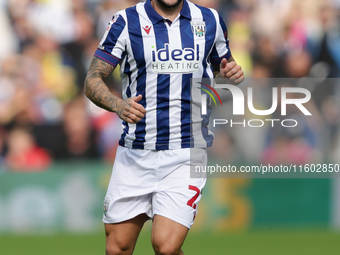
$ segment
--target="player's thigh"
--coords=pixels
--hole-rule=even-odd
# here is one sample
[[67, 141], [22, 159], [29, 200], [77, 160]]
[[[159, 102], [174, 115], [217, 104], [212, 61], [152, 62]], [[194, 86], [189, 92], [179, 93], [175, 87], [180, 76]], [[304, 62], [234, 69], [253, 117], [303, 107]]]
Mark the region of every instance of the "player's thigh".
[[146, 214], [141, 214], [131, 219], [127, 220], [123, 222], [111, 224], [105, 224], [106, 240], [106, 253], [110, 255], [113, 254], [132, 254], [138, 237], [141, 230], [144, 224], [149, 218]]
[[152, 230], [151, 239], [153, 247], [156, 253], [156, 255], [161, 254], [180, 254], [181, 247], [187, 235], [189, 229], [183, 225], [168, 218], [164, 217], [160, 215], [155, 215], [153, 219], [153, 223]]
[[[206, 179], [204, 175], [202, 178], [191, 178], [190, 174], [191, 168], [191, 152], [187, 150], [176, 150], [169, 153], [173, 153], [172, 157], [164, 158], [164, 165], [163, 170], [168, 174], [158, 182], [157, 190], [153, 195], [152, 199], [153, 213], [155, 215], [160, 215], [181, 224], [190, 229], [198, 211], [198, 205], [202, 195], [202, 191], [206, 183]], [[206, 150], [202, 149], [203, 150], [197, 150], [197, 155], [201, 156], [197, 160], [200, 165], [205, 165], [207, 159], [206, 154]], [[174, 166], [175, 169], [170, 173], [165, 171], [169, 165]]]

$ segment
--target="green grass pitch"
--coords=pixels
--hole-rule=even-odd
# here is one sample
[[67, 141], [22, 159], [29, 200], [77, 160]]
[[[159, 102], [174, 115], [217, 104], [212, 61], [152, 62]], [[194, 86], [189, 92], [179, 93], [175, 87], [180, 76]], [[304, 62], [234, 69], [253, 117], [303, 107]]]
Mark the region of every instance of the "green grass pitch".
[[[340, 233], [327, 230], [317, 230], [313, 229], [299, 230], [274, 230], [262, 229], [236, 233], [213, 233], [193, 232], [189, 234], [183, 248], [186, 255], [257, 255], [338, 255], [340, 250]], [[5, 255], [104, 255], [105, 238], [103, 232], [98, 234], [78, 235], [74, 234], [28, 235], [0, 235], [0, 254]], [[147, 229], [142, 231], [134, 253], [136, 255], [150, 255], [154, 254], [150, 243], [150, 230]]]

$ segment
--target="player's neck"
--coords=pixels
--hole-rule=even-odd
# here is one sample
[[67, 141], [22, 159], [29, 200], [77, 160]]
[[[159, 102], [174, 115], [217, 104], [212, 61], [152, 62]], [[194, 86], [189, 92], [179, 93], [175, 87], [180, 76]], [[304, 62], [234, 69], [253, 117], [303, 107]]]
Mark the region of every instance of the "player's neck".
[[[183, 0], [179, 5], [172, 7], [165, 7], [164, 5], [160, 4], [158, 0], [151, 0], [151, 4], [158, 14], [167, 19], [168, 19], [173, 22], [178, 15], [182, 9], [183, 5]], [[169, 0], [169, 1], [173, 2], [173, 0]], [[163, 1], [167, 1], [168, 0], [163, 0]]]

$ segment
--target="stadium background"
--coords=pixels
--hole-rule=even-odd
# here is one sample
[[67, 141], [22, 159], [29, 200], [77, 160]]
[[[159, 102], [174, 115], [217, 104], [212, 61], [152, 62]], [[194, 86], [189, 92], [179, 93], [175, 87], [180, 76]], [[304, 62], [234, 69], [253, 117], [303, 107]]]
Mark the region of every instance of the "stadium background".
[[[104, 254], [104, 238], [101, 221], [102, 201], [107, 184], [121, 128], [119, 119], [113, 114], [103, 111], [89, 102], [82, 93], [85, 74], [100, 39], [114, 13], [137, 2], [132, 0], [0, 0], [0, 249], [0, 254]], [[338, 254], [340, 235], [340, 181], [336, 179], [237, 179], [215, 178], [208, 181], [196, 221], [185, 245], [185, 250], [191, 254]], [[194, 0], [198, 4], [216, 8], [226, 21], [233, 55], [249, 78], [285, 78], [316, 77], [339, 78], [340, 74], [340, 0], [306, 0], [302, 1], [286, 0]], [[282, 134], [271, 144], [264, 141], [267, 134], [238, 134], [234, 132], [224, 132], [216, 142], [210, 157], [227, 159], [231, 162], [281, 163], [279, 155], [285, 154], [284, 163], [330, 162], [339, 163], [340, 149], [339, 122], [339, 86], [331, 85], [318, 88], [315, 92], [314, 112], [318, 116], [320, 125], [313, 125], [297, 134]], [[149, 239], [150, 223], [148, 223], [137, 246], [136, 254], [152, 254]], [[112, 92], [118, 94], [120, 88], [119, 75], [116, 71], [108, 83]], [[225, 141], [224, 150], [219, 150], [219, 141]]]

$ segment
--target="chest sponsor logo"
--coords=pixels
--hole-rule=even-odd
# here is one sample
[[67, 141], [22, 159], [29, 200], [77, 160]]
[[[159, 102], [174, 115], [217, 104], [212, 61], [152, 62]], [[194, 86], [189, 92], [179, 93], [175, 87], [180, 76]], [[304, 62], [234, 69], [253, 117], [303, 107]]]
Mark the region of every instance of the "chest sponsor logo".
[[178, 49], [180, 48], [170, 49], [169, 44], [164, 44], [164, 48], [156, 50], [156, 46], [151, 46], [152, 51], [152, 71], [158, 73], [170, 74], [171, 73], [191, 73], [196, 72], [199, 68], [199, 62], [200, 58], [199, 53], [199, 44], [195, 44], [195, 48], [190, 48]]

